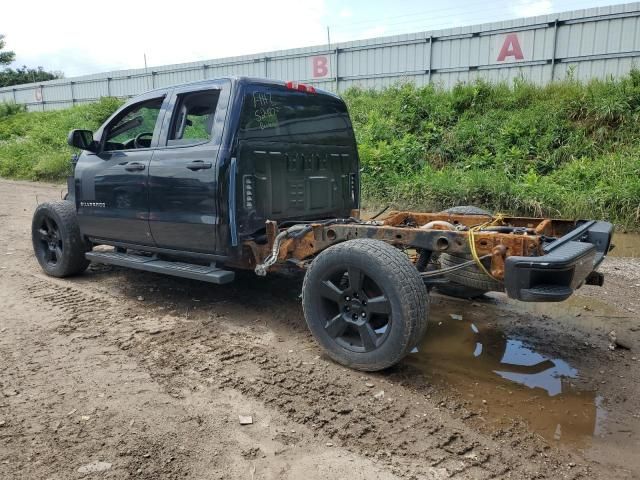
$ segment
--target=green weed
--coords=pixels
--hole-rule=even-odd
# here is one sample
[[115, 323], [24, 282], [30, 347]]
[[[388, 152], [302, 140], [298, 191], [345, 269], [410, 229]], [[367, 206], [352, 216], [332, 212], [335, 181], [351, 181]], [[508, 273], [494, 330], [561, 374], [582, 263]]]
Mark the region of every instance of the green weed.
[[2, 119], [22, 112], [26, 112], [26, 108], [24, 105], [18, 104], [11, 102], [6, 102], [4, 101], [0, 103], [0, 119]]
[[[570, 74], [566, 80], [543, 86], [534, 85], [520, 78], [509, 84], [493, 84], [483, 81], [458, 85], [448, 91], [435, 86], [396, 85], [381, 91], [352, 89], [344, 93], [355, 129], [363, 171], [362, 190], [365, 203], [379, 205], [388, 203], [400, 208], [439, 209], [455, 205], [472, 204], [507, 213], [608, 219], [627, 229], [640, 229], [640, 71], [635, 70], [622, 79], [579, 83]], [[58, 111], [26, 113], [21, 106], [0, 103], [0, 176], [36, 180], [59, 180], [69, 173], [71, 149], [66, 144], [67, 133], [74, 128], [96, 129], [122, 102], [115, 99], [103, 99], [96, 103]]]
[[122, 101], [112, 98], [105, 98], [97, 102], [57, 111], [37, 112], [26, 113], [23, 108], [5, 107], [0, 104], [0, 177], [36, 180], [60, 180], [71, 171], [70, 157], [73, 151], [66, 142], [69, 131], [76, 128], [97, 129], [120, 105]]
[[579, 83], [572, 78], [540, 87], [519, 79], [510, 84], [491, 84], [481, 80], [471, 84], [459, 84], [449, 91], [432, 86], [417, 88], [411, 84], [394, 86], [383, 91], [352, 89], [345, 93], [358, 141], [363, 173], [363, 197], [365, 202], [378, 205], [388, 203], [400, 208], [439, 209], [455, 205], [473, 204], [497, 211], [529, 215], [549, 215], [570, 218], [605, 218], [629, 229], [640, 229], [640, 71], [635, 70], [622, 79]]

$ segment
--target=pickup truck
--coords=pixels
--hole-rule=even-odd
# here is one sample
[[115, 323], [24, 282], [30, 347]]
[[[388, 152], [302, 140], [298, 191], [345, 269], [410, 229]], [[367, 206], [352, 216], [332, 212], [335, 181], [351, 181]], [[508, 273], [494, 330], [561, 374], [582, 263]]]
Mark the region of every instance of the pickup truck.
[[96, 131], [73, 130], [67, 142], [81, 151], [72, 158], [73, 168], [65, 201], [39, 204], [33, 215], [32, 237], [35, 256], [46, 273], [59, 278], [82, 273], [92, 261], [220, 284], [234, 282], [237, 270], [250, 270], [261, 276], [283, 270], [303, 271], [302, 302], [305, 319], [315, 339], [335, 361], [353, 368], [369, 371], [384, 369], [398, 362], [419, 343], [427, 330], [429, 290], [434, 287], [446, 294], [470, 297], [497, 290], [521, 301], [562, 301], [584, 284], [602, 285], [603, 276], [595, 270], [609, 251], [613, 225], [604, 221], [513, 217], [460, 206], [436, 213], [393, 211], [367, 219], [360, 217], [360, 169], [356, 140], [345, 103], [336, 95], [304, 84], [241, 77], [210, 80], [153, 90], [128, 101]]

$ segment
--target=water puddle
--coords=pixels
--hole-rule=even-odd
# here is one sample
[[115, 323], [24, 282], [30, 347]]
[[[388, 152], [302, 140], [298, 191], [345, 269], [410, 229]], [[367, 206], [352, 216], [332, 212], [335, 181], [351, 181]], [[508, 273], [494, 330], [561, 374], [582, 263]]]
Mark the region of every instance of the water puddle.
[[615, 233], [612, 242], [615, 246], [614, 250], [610, 252], [609, 256], [616, 257], [625, 257], [640, 258], [640, 233]]
[[579, 295], [574, 295], [565, 301], [557, 303], [549, 303], [521, 302], [510, 299], [503, 294], [491, 293], [486, 295], [497, 303], [501, 311], [499, 315], [507, 315], [505, 314], [518, 315], [526, 312], [539, 317], [549, 317], [561, 322], [568, 328], [577, 327], [606, 334], [617, 323], [624, 325], [636, 317], [633, 313], [616, 307], [596, 298]]
[[521, 339], [509, 337], [492, 325], [488, 314], [478, 311], [453, 312], [457, 304], [451, 306], [446, 302], [433, 309], [428, 333], [418, 351], [409, 356], [408, 361], [426, 374], [430, 381], [455, 387], [473, 406], [472, 410], [479, 411], [484, 419], [495, 424], [497, 428], [510, 425], [514, 418], [523, 418], [529, 424], [529, 428], [549, 440], [562, 443], [581, 444], [602, 431], [602, 423], [606, 416], [601, 399], [596, 392], [582, 390], [576, 385], [579, 372], [567, 362], [558, 358], [550, 358], [536, 351]]

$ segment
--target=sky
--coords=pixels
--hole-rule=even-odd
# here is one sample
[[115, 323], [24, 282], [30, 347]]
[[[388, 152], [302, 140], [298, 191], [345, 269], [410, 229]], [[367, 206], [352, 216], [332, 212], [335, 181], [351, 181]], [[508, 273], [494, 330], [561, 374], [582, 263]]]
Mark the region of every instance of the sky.
[[397, 0], [393, 2], [372, 0], [314, 0], [281, 2], [260, 0], [167, 2], [163, 0], [111, 0], [95, 4], [100, 9], [91, 7], [92, 2], [73, 0], [38, 2], [5, 0], [0, 18], [0, 33], [5, 35], [6, 48], [17, 53], [14, 67], [24, 65], [63, 72], [66, 77], [123, 69], [144, 67], [145, 54], [149, 67], [284, 49], [326, 44], [328, 26], [331, 43], [366, 38], [454, 27], [622, 3], [614, 0], [455, 0], [447, 2], [440, 0]]

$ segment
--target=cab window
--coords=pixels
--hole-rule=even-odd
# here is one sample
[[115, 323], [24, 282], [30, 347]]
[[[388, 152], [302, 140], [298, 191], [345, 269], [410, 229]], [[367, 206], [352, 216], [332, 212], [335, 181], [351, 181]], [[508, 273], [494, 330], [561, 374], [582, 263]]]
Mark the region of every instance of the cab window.
[[277, 87], [256, 85], [248, 88], [244, 97], [240, 123], [239, 136], [241, 140], [284, 141], [291, 143], [309, 143], [352, 146], [354, 142], [351, 124], [344, 102], [338, 98], [330, 95], [312, 94], [290, 90], [283, 87]]
[[178, 99], [173, 116], [168, 138], [167, 145], [186, 145], [202, 143], [210, 140], [212, 136], [213, 127], [216, 109], [218, 103], [220, 92], [219, 90], [207, 90], [194, 92], [178, 95]]
[[126, 150], [144, 148], [150, 148], [153, 134], [160, 112], [164, 97], [149, 100], [133, 105], [124, 111], [107, 126], [105, 140], [105, 150]]

